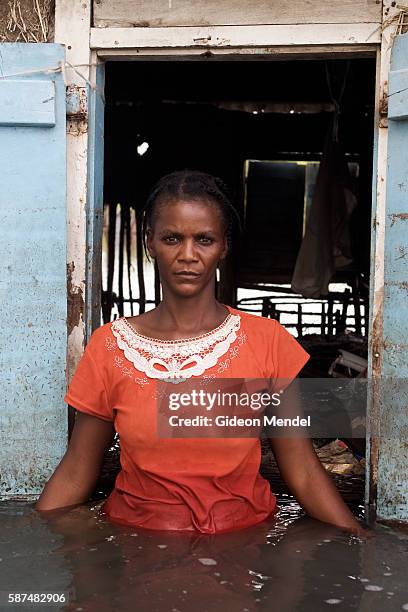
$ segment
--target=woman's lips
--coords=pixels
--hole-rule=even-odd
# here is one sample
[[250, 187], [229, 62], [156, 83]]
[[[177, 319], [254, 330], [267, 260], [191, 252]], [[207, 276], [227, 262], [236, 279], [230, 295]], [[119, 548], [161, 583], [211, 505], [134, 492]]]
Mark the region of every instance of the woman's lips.
[[187, 279], [191, 280], [199, 278], [202, 275], [199, 273], [188, 271], [179, 271], [181, 272], [176, 272], [175, 275], [176, 276], [180, 278]]

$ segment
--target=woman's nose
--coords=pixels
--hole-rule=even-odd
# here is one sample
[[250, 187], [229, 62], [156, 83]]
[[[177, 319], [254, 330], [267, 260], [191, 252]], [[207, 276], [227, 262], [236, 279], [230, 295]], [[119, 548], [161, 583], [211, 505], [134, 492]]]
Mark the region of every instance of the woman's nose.
[[181, 245], [178, 258], [181, 261], [191, 262], [197, 260], [197, 256], [195, 248], [194, 241], [192, 240], [184, 240]]

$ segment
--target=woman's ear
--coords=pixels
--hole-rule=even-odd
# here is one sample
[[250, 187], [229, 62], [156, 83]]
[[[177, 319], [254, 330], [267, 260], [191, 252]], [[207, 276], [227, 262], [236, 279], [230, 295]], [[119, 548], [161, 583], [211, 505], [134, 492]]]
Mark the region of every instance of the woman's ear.
[[153, 232], [151, 228], [148, 228], [146, 234], [146, 243], [149, 255], [151, 258], [155, 258], [156, 255], [155, 250], [153, 244]]

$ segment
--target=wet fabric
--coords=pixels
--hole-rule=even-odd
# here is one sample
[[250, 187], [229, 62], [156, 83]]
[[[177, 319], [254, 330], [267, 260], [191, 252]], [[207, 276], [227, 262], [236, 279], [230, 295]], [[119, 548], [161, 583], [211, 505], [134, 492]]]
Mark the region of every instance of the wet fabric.
[[[276, 511], [276, 499], [268, 483], [259, 473], [261, 454], [259, 438], [160, 438], [157, 434], [157, 381], [136, 368], [133, 362], [126, 358], [124, 349], [120, 348], [110, 322], [94, 331], [81, 358], [63, 401], [80, 411], [114, 423], [120, 438], [121, 456], [121, 470], [116, 478], [115, 487], [101, 509], [112, 521], [151, 529], [193, 531], [204, 533], [214, 533], [244, 528], [262, 521]], [[295, 339], [277, 321], [246, 313], [227, 307], [231, 315], [239, 317], [239, 328], [227, 351], [218, 358], [216, 363], [205, 371], [205, 376], [221, 378], [259, 378], [292, 380], [310, 357]]]

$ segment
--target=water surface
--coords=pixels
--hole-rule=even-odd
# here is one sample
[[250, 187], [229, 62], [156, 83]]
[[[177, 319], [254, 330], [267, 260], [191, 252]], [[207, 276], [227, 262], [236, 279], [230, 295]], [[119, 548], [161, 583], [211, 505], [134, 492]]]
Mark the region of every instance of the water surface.
[[[113, 524], [97, 512], [101, 502], [79, 506], [62, 515], [52, 517], [37, 513], [32, 502], [0, 502], [0, 590], [3, 596], [0, 610], [57, 610], [102, 612], [136, 610], [140, 612], [191, 612], [316, 611], [329, 609], [392, 612], [408, 609], [408, 535], [379, 526], [375, 528], [375, 537], [369, 540], [361, 540], [306, 517], [290, 496], [281, 496], [279, 515], [251, 528], [218, 535], [184, 534], [172, 532], [156, 532]], [[9, 592], [30, 592], [67, 593], [68, 601], [60, 604], [5, 605], [5, 595]]]

